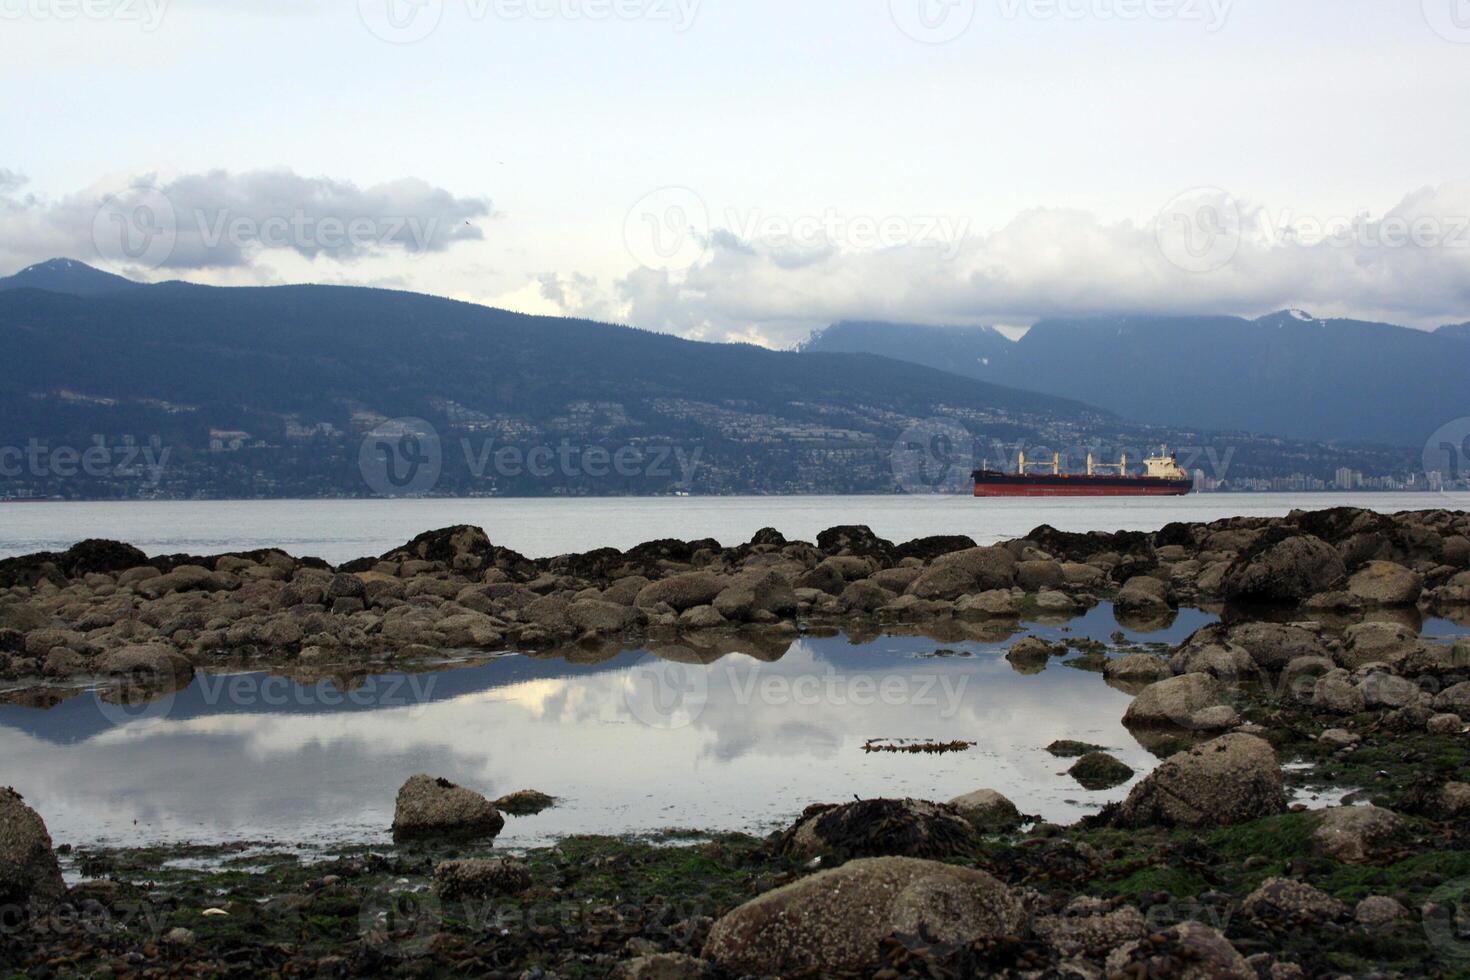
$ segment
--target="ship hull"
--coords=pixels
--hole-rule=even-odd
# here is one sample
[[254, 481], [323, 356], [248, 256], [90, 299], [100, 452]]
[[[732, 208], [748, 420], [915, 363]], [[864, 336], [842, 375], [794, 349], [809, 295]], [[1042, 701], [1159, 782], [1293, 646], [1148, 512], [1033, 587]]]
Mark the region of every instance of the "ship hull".
[[1192, 481], [1142, 477], [1067, 475], [1022, 475], [990, 473], [975, 473], [975, 497], [1079, 497], [1182, 496], [1192, 492]]

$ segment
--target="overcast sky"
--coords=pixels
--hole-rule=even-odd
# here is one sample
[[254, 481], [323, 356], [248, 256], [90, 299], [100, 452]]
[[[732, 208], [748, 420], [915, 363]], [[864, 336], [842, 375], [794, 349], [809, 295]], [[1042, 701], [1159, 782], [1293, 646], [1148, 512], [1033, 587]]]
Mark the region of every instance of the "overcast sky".
[[0, 274], [61, 254], [141, 277], [230, 284], [309, 281], [390, 285], [534, 312], [569, 312], [696, 336], [788, 344], [819, 324], [852, 317], [1024, 325], [1044, 315], [1136, 311], [1261, 313], [1286, 306], [1428, 326], [1470, 319], [1470, 4], [1454, 0], [583, 0], [0, 0]]

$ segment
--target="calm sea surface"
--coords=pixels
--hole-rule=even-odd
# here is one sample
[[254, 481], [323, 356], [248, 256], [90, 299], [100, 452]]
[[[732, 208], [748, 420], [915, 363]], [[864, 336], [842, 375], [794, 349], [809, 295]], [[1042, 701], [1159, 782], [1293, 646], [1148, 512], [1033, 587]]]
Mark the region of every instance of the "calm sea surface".
[[[531, 787], [560, 797], [559, 805], [535, 817], [511, 818], [497, 845], [524, 848], [576, 833], [646, 833], [688, 828], [766, 831], [788, 823], [810, 803], [883, 795], [945, 800], [984, 786], [1005, 792], [1025, 812], [1070, 821], [1126, 794], [1128, 786], [1090, 793], [1064, 773], [1070, 763], [1044, 751], [1053, 739], [1072, 738], [1104, 745], [1143, 775], [1158, 762], [1120, 723], [1130, 696], [1107, 685], [1100, 675], [1054, 662], [1023, 674], [1004, 659], [1004, 632], [995, 641], [946, 643], [913, 636], [810, 636], [705, 662], [668, 647], [627, 651], [597, 663], [517, 655], [433, 673], [300, 682], [263, 673], [199, 674], [187, 687], [145, 704], [119, 705], [86, 690], [50, 707], [0, 703], [0, 785], [13, 785], [43, 814], [57, 843], [135, 845], [157, 842], [269, 842], [288, 845], [387, 841], [396, 788], [418, 771], [448, 776], [492, 796]], [[1105, 640], [1120, 627], [1106, 604], [1066, 624], [1028, 624], [1028, 631], [1056, 640], [1075, 635]], [[1136, 642], [1177, 642], [1215, 617], [1184, 609], [1174, 620], [1125, 631]], [[938, 755], [863, 751], [869, 739], [974, 742], [967, 751]]]
[[[538, 816], [511, 819], [499, 844], [523, 848], [575, 833], [636, 833], [688, 828], [764, 831], [788, 823], [810, 803], [880, 795], [946, 799], [982, 787], [998, 788], [1027, 812], [1065, 823], [1127, 793], [1129, 786], [1089, 793], [1064, 773], [1068, 764], [1044, 751], [1053, 739], [1073, 738], [1106, 746], [1142, 776], [1158, 761], [1120, 723], [1130, 697], [1093, 673], [1053, 661], [1038, 673], [1016, 671], [1003, 657], [1009, 638], [944, 644], [913, 636], [803, 636], [778, 649], [735, 646], [723, 655], [657, 647], [592, 657], [504, 656], [437, 672], [326, 679], [200, 672], [186, 687], [143, 705], [122, 705], [91, 689], [72, 690], [60, 700], [0, 702], [0, 785], [13, 785], [44, 815], [58, 844], [264, 841], [289, 846], [386, 841], [396, 788], [414, 772], [442, 774], [493, 796], [530, 787], [561, 797], [561, 805]], [[764, 525], [808, 541], [828, 525], [861, 523], [892, 539], [961, 532], [983, 542], [1020, 535], [1045, 522], [1067, 530], [1155, 529], [1169, 522], [1352, 504], [1386, 510], [1470, 506], [1470, 495], [1324, 495], [1204, 495], [1182, 499], [1055, 501], [917, 497], [57, 503], [0, 505], [0, 555], [60, 549], [88, 536], [127, 540], [152, 553], [213, 553], [276, 546], [336, 562], [389, 550], [424, 530], [459, 523], [480, 524], [495, 541], [535, 557], [674, 536], [742, 543]], [[1109, 638], [1121, 627], [1106, 604], [1070, 622], [1025, 625], [1042, 636]], [[1176, 643], [1214, 616], [1182, 609], [1176, 618], [1121, 630], [1133, 642]], [[869, 739], [973, 742], [969, 750], [943, 756], [865, 752]], [[1458, 635], [1465, 627], [1437, 619], [1424, 628], [1431, 635]]]
[[656, 538], [714, 538], [726, 545], [744, 543], [760, 528], [772, 525], [792, 539], [814, 540], [819, 531], [839, 524], [865, 524], [884, 537], [899, 541], [935, 534], [968, 534], [982, 544], [1019, 536], [1044, 523], [1065, 530], [1155, 530], [1172, 521], [1206, 521], [1231, 516], [1281, 516], [1296, 508], [1314, 509], [1350, 505], [1385, 511], [1437, 508], [1470, 509], [1470, 493], [1205, 494], [1179, 498], [997, 499], [939, 496], [862, 496], [649, 498], [87, 502], [0, 504], [0, 557], [66, 547], [84, 538], [99, 537], [127, 541], [152, 554], [181, 553], [207, 554], [278, 546], [297, 556], [314, 556], [336, 563], [388, 551], [426, 530], [459, 524], [483, 526], [492, 541], [534, 558], [611, 546], [622, 549]]

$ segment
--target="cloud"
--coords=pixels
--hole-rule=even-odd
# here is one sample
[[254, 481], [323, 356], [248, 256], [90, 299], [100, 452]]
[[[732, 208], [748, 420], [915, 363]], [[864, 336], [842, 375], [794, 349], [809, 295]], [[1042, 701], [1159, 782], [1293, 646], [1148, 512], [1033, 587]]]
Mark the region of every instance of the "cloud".
[[789, 343], [814, 326], [849, 318], [947, 322], [1026, 324], [1045, 317], [1119, 313], [1258, 314], [1290, 306], [1307, 307], [1322, 315], [1384, 319], [1424, 326], [1464, 318], [1470, 307], [1470, 184], [1447, 184], [1413, 191], [1379, 218], [1360, 211], [1326, 215], [1271, 209], [1215, 189], [1199, 189], [1168, 202], [1150, 222], [1102, 221], [1088, 211], [1040, 208], [1024, 211], [999, 229], [946, 242], [924, 237], [932, 222], [912, 222], [913, 243], [861, 248], [828, 239], [739, 235], [722, 226], [710, 231], [701, 261], [684, 272], [638, 268], [616, 283], [627, 320], [640, 326], [720, 340], [752, 329]]
[[328, 177], [304, 177], [286, 169], [239, 172], [220, 170], [164, 178], [149, 174], [107, 182], [54, 201], [19, 194], [23, 181], [10, 171], [0, 171], [0, 247], [12, 266], [61, 255], [133, 268], [168, 270], [224, 270], [253, 268], [272, 252], [343, 263], [386, 254], [441, 253], [456, 243], [483, 239], [477, 220], [493, 216], [489, 200], [460, 196], [416, 178], [404, 178], [367, 187]]

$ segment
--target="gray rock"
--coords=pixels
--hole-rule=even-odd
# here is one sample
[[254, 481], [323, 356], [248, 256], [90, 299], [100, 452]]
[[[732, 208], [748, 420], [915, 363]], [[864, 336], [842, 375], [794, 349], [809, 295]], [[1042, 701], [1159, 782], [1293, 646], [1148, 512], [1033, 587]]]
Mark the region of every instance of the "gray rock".
[[1346, 568], [1338, 551], [1326, 542], [1312, 535], [1298, 535], [1289, 537], [1242, 556], [1225, 575], [1221, 588], [1227, 598], [1240, 602], [1285, 603], [1295, 604], [1313, 595], [1333, 589], [1346, 578]]
[[1330, 655], [1319, 634], [1304, 628], [1286, 624], [1253, 622], [1240, 625], [1230, 630], [1229, 637], [1231, 641], [1247, 651], [1259, 667], [1274, 671], [1284, 669], [1295, 659], [1306, 657], [1325, 658]]
[[1409, 680], [1382, 672], [1373, 672], [1359, 682], [1358, 687], [1363, 696], [1366, 707], [1396, 709], [1419, 703], [1425, 697], [1418, 686]]
[[1056, 655], [1062, 651], [1038, 637], [1028, 636], [1016, 642], [1007, 653], [1006, 659], [1014, 664], [1045, 664], [1052, 656]]
[[1125, 583], [1114, 602], [1115, 608], [1129, 612], [1156, 612], [1170, 609], [1174, 604], [1172, 591], [1167, 583], [1150, 576], [1135, 576]]
[[942, 600], [953, 600], [964, 594], [1008, 588], [1015, 584], [1017, 564], [1007, 549], [996, 547], [984, 547], [955, 552], [936, 559], [907, 589], [908, 593], [921, 599]]
[[852, 613], [869, 614], [893, 601], [896, 597], [896, 593], [880, 586], [870, 580], [862, 580], [847, 584], [840, 596], [840, 602], [845, 610]]
[[794, 616], [797, 606], [796, 595], [790, 583], [783, 577], [773, 572], [762, 570], [740, 572], [714, 599], [713, 606], [724, 618], [737, 622], [749, 622], [763, 613], [779, 617]]
[[783, 854], [800, 858], [821, 857], [842, 860], [865, 857], [892, 856], [944, 859], [969, 854], [975, 843], [974, 832], [964, 813], [954, 806], [913, 799], [869, 799], [838, 805], [815, 805], [807, 808], [799, 819], [781, 835], [777, 848]]
[[519, 893], [530, 887], [532, 879], [528, 866], [520, 861], [508, 858], [453, 860], [441, 862], [435, 867], [433, 875], [433, 890], [439, 897], [450, 901], [468, 897], [481, 897]]
[[1470, 682], [1462, 682], [1446, 689], [1434, 697], [1433, 706], [1437, 711], [1455, 713], [1462, 717], [1470, 715]]
[[1287, 808], [1282, 776], [1276, 754], [1268, 742], [1249, 734], [1229, 734], [1170, 757], [1133, 789], [1114, 819], [1121, 826], [1226, 826], [1282, 812]]
[[1402, 624], [1387, 622], [1372, 621], [1352, 625], [1345, 630], [1343, 648], [1337, 652], [1335, 658], [1340, 665], [1350, 670], [1375, 662], [1394, 665], [1403, 661], [1418, 640], [1417, 634]]
[[626, 604], [601, 600], [581, 600], [571, 604], [566, 611], [566, 618], [573, 626], [582, 631], [606, 634], [615, 634], [631, 629], [637, 623], [637, 615], [631, 606]]
[[1260, 924], [1297, 925], [1341, 919], [1348, 916], [1348, 907], [1310, 884], [1274, 876], [1266, 880], [1244, 900], [1242, 909], [1249, 918]]
[[949, 804], [978, 831], [985, 833], [1003, 833], [1015, 830], [1023, 824], [1024, 819], [1013, 802], [995, 790], [981, 789], [949, 800]]
[[504, 818], [483, 795], [443, 779], [421, 774], [410, 778], [398, 792], [393, 823], [394, 834], [405, 836], [466, 835], [494, 837], [504, 827]]
[[1349, 579], [1348, 593], [1373, 605], [1412, 605], [1417, 601], [1423, 588], [1422, 577], [1399, 564], [1385, 561], [1371, 561]]
[[1219, 684], [1213, 677], [1202, 673], [1188, 673], [1149, 685], [1133, 701], [1125, 713], [1123, 721], [1125, 725], [1140, 727], [1188, 727], [1192, 718], [1200, 711], [1219, 703]]
[[1044, 589], [1053, 589], [1066, 585], [1066, 577], [1060, 563], [1050, 560], [1029, 560], [1018, 563], [1016, 571], [1016, 583], [1027, 593], [1038, 592]]
[[1322, 811], [1322, 820], [1312, 834], [1313, 844], [1320, 853], [1347, 864], [1365, 863], [1394, 836], [1402, 825], [1402, 820], [1393, 812], [1376, 806], [1368, 805], [1335, 807]]
[[731, 582], [726, 577], [705, 571], [677, 575], [651, 583], [643, 588], [638, 594], [635, 601], [637, 606], [644, 608], [667, 604], [677, 612], [700, 606], [710, 605], [715, 599]]
[[1173, 676], [1172, 668], [1160, 658], [1152, 654], [1136, 653], [1115, 660], [1111, 660], [1104, 666], [1103, 673], [1106, 678], [1123, 681], [1142, 681], [1153, 682], [1167, 679]]
[[1312, 703], [1323, 710], [1339, 714], [1355, 714], [1366, 710], [1366, 700], [1345, 670], [1336, 669], [1318, 678], [1313, 690]]
[[1100, 900], [1083, 898], [1073, 901], [1061, 915], [1040, 916], [1034, 926], [1037, 936], [1063, 958], [1074, 957], [1100, 959], [1126, 943], [1145, 939], [1152, 931], [1146, 919], [1136, 907], [1128, 906], [1108, 911]]
[[1389, 925], [1396, 921], [1408, 918], [1409, 914], [1407, 909], [1394, 898], [1383, 896], [1368, 896], [1360, 901], [1355, 908], [1353, 918], [1359, 924], [1373, 929]]
[[0, 904], [24, 905], [31, 901], [50, 903], [65, 897], [66, 889], [52, 845], [52, 840], [42, 819], [12, 788], [0, 788]]
[[1433, 715], [1426, 724], [1426, 729], [1430, 734], [1441, 735], [1455, 735], [1463, 733], [1466, 725], [1460, 715], [1451, 713]]
[[694, 629], [716, 629], [729, 626], [729, 622], [715, 607], [708, 605], [702, 605], [685, 610], [679, 617], [679, 624], [683, 627]]
[[1108, 955], [1106, 965], [1108, 976], [1145, 977], [1167, 977], [1171, 980], [1259, 980], [1256, 971], [1220, 932], [1199, 922], [1189, 921], [1165, 929], [1146, 940], [1126, 943]]
[[1014, 619], [1020, 616], [1015, 596], [1008, 590], [997, 589], [965, 596], [956, 603], [955, 610], [958, 615], [967, 619]]
[[1002, 883], [983, 871], [910, 858], [876, 858], [851, 862], [839, 868], [819, 873], [767, 893], [731, 911], [713, 925], [702, 955], [721, 969], [735, 975], [779, 976], [801, 972], [820, 973], [871, 971], [877, 966], [881, 941], [892, 934], [925, 935], [935, 942], [965, 945], [1019, 933], [1027, 916], [1021, 901]]
[[1343, 729], [1334, 728], [1323, 731], [1318, 738], [1319, 742], [1331, 749], [1338, 750], [1356, 745], [1362, 740], [1358, 735], [1350, 731]]

